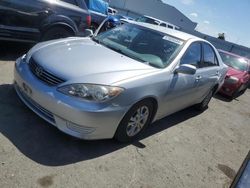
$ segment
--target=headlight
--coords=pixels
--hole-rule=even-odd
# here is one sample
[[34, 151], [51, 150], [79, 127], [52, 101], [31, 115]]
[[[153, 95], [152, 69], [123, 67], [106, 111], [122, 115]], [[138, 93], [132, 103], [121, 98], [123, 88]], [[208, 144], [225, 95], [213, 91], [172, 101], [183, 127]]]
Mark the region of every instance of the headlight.
[[32, 54], [31, 48], [27, 53], [25, 59], [27, 63], [29, 62], [33, 53]]
[[119, 87], [115, 87], [102, 85], [90, 84], [70, 84], [72, 85], [63, 86], [59, 88], [58, 87], [58, 91], [67, 95], [76, 97], [91, 101], [102, 102], [109, 100], [119, 95], [124, 89]]
[[231, 84], [235, 84], [240, 80], [238, 78], [231, 76], [230, 77], [225, 79], [225, 82]]

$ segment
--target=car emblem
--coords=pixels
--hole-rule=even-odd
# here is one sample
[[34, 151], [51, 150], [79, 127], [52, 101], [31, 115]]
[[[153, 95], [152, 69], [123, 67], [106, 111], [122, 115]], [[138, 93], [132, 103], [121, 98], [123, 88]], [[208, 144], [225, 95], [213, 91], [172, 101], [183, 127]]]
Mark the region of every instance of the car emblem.
[[35, 72], [38, 77], [40, 77], [43, 73], [43, 68], [39, 66], [37, 68], [36, 66]]

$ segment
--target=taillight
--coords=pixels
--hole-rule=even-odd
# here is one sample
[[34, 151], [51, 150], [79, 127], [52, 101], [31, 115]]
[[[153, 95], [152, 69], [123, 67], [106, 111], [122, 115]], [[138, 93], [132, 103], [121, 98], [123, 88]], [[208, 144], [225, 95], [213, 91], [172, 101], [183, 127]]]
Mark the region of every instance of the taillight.
[[86, 18], [87, 27], [88, 25], [90, 28], [91, 22], [91, 16], [89, 14]]

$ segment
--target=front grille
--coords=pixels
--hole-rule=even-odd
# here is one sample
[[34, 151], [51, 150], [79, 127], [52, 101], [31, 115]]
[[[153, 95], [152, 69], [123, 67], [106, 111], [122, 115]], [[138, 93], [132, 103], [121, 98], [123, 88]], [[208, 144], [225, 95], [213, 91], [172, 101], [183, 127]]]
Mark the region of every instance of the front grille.
[[29, 67], [31, 71], [38, 79], [42, 81], [48, 85], [53, 86], [55, 86], [64, 82], [65, 82], [65, 80], [54, 75], [48, 71], [46, 70], [41, 66], [37, 63], [36, 62], [32, 57], [29, 62]]

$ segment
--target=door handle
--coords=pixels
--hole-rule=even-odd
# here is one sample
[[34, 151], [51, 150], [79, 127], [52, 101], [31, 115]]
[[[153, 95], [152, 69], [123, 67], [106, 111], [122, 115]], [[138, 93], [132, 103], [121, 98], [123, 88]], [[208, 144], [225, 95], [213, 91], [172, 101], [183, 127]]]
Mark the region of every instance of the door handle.
[[220, 77], [221, 75], [219, 71], [216, 71], [215, 77], [216, 76]]
[[202, 76], [198, 75], [195, 79], [196, 81], [200, 81], [198, 80], [202, 79]]

